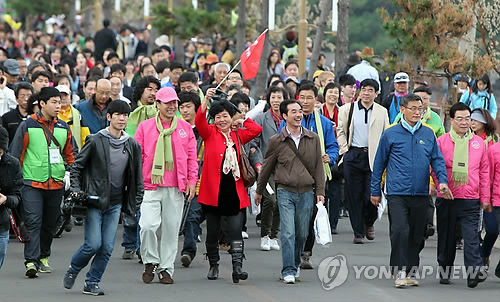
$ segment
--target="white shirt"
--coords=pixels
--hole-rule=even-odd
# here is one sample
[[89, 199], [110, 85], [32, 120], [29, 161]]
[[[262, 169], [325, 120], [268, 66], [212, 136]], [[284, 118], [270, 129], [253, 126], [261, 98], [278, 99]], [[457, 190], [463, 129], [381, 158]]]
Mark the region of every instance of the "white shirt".
[[297, 148], [298, 149], [300, 141], [300, 139], [302, 135], [302, 127], [300, 127], [300, 132], [299, 136], [294, 136], [289, 130], [287, 126], [286, 129], [290, 137], [291, 137], [295, 144]]
[[16, 108], [17, 104], [15, 96], [14, 91], [6, 86], [2, 89], [0, 89], [0, 116], [8, 112], [12, 109]]
[[380, 84], [378, 71], [367, 61], [363, 60], [361, 63], [354, 66], [350, 68], [347, 72], [347, 74], [349, 74], [353, 76], [357, 81], [361, 82], [366, 79], [372, 79], [376, 81], [379, 85], [379, 92], [380, 90]]

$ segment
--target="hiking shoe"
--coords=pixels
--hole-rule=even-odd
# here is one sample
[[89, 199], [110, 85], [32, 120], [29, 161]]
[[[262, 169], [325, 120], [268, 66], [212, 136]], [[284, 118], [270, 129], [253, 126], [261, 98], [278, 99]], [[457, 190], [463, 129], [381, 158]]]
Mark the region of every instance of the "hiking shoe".
[[301, 261], [300, 268], [305, 269], [313, 269], [313, 267], [311, 257], [312, 256], [311, 252], [303, 252], [303, 253], [301, 257]]
[[369, 240], [374, 240], [375, 238], [375, 231], [374, 226], [368, 226], [366, 229], [366, 238]]
[[71, 289], [73, 286], [76, 280], [78, 273], [74, 273], [69, 270], [68, 270], [65, 275], [63, 279], [63, 284], [64, 288], [69, 289]]
[[409, 286], [419, 286], [419, 281], [414, 277], [407, 277], [406, 280], [406, 285]]
[[53, 268], [49, 265], [48, 260], [48, 258], [41, 258], [40, 260], [39, 258], [40, 264], [39, 272], [44, 273], [51, 273], [53, 272]]
[[162, 271], [158, 274], [158, 275], [160, 283], [165, 284], [173, 284], [174, 282], [174, 281], [170, 275], [166, 270]]
[[38, 277], [38, 269], [34, 262], [29, 262], [24, 266], [26, 267], [25, 276], [26, 276], [30, 278], [34, 278]]
[[242, 239], [248, 239], [249, 237], [248, 233], [244, 231], [242, 231]]
[[144, 283], [151, 283], [153, 280], [157, 265], [155, 264], [149, 263], [145, 265], [145, 267], [144, 271], [142, 275], [142, 279]]
[[180, 260], [181, 260], [182, 265], [185, 267], [189, 267], [189, 266], [192, 261], [192, 259], [190, 255], [185, 254], [183, 255], [182, 255]]
[[85, 282], [83, 290], [83, 294], [91, 295], [95, 296], [104, 295], [104, 291], [101, 289], [97, 283], [93, 283], [89, 284], [86, 282]]
[[270, 246], [270, 240], [269, 236], [265, 236], [261, 238], [261, 244], [260, 246], [262, 251], [270, 251], [271, 247]]
[[295, 276], [293, 275], [288, 275], [283, 277], [283, 280], [285, 284], [295, 284]]
[[395, 280], [395, 284], [396, 288], [401, 288], [406, 287], [408, 283], [407, 284], [406, 272], [404, 271], [399, 271], [396, 276]]
[[278, 244], [278, 239], [276, 238], [272, 239], [270, 239], [270, 248], [271, 250], [275, 250], [279, 251], [280, 249], [279, 242]]
[[127, 260], [129, 260], [134, 259], [136, 254], [135, 251], [128, 251], [126, 249], [122, 255], [122, 259]]

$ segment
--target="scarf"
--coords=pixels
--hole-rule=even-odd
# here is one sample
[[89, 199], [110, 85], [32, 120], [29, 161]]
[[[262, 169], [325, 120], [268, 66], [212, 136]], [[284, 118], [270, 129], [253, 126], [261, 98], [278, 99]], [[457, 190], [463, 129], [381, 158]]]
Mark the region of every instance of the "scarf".
[[422, 122], [420, 119], [413, 127], [404, 119], [404, 115], [401, 119], [401, 125], [413, 135], [414, 135], [415, 131], [419, 129], [422, 124]]
[[[238, 181], [240, 178], [240, 172], [236, 150], [233, 148], [234, 142], [230, 141], [229, 142], [229, 138], [226, 134], [222, 133], [224, 136], [226, 140], [226, 148], [223, 165], [223, 173], [225, 174], [229, 174], [229, 172], [232, 172], [235, 181]], [[244, 152], [244, 150], [240, 150], [240, 152]]]
[[125, 131], [132, 137], [134, 137], [138, 126], [141, 122], [156, 116], [158, 111], [155, 104], [149, 105], [144, 105], [138, 100], [138, 107], [130, 114]]
[[450, 136], [455, 145], [454, 148], [453, 160], [452, 169], [452, 178], [454, 182], [454, 186], [464, 185], [468, 183], [468, 172], [469, 146], [469, 142], [473, 137], [471, 130], [462, 138], [457, 134], [453, 128], [452, 128], [450, 132]]
[[279, 115], [275, 115], [272, 109], [270, 109], [270, 113], [272, 118], [276, 125], [277, 129], [278, 131], [279, 129], [282, 121], [282, 117]]
[[156, 125], [158, 130], [160, 134], [157, 141], [155, 151], [152, 170], [151, 175], [151, 180], [152, 184], [162, 184], [164, 181], [164, 177], [165, 170], [172, 171], [174, 168], [173, 152], [172, 147], [171, 134], [176, 130], [177, 124], [177, 117], [173, 117], [170, 128], [164, 129], [159, 116], [159, 111], [156, 115]]
[[430, 106], [428, 106], [422, 117], [422, 120], [425, 124], [430, 118], [431, 120], [431, 110]]
[[[325, 151], [324, 137], [323, 130], [321, 123], [321, 119], [320, 115], [318, 111], [314, 110], [314, 115], [316, 126], [316, 127], [320, 141], [321, 151], [322, 155], [326, 154]], [[329, 163], [324, 162], [323, 164], [324, 166], [324, 170], [325, 176], [327, 180], [331, 180], [332, 178], [331, 170], [329, 166]]]

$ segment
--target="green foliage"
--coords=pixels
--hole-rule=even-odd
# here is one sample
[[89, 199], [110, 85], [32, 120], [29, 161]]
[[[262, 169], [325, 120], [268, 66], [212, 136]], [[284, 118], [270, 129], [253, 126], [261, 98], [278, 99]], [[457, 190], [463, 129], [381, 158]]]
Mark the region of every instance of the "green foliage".
[[48, 1], [44, 0], [9, 0], [6, 2], [6, 6], [9, 12], [11, 12], [15, 15], [16, 14], [22, 13], [29, 16], [47, 15], [51, 15], [63, 13], [67, 13], [69, 10], [68, 6], [69, 2], [62, 0], [52, 0]]

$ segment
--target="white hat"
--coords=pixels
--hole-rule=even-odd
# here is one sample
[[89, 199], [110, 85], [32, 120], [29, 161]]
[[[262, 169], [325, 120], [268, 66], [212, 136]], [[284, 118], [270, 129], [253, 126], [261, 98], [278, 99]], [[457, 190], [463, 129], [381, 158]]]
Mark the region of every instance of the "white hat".
[[162, 35], [155, 39], [155, 44], [159, 47], [165, 45], [169, 45], [169, 39], [168, 35]]
[[404, 72], [398, 72], [394, 77], [394, 83], [399, 83], [404, 82], [408, 83], [410, 80], [408, 74]]
[[71, 95], [71, 92], [68, 86], [64, 85], [57, 85], [59, 86], [55, 87], [60, 93], [65, 93], [69, 95]]

